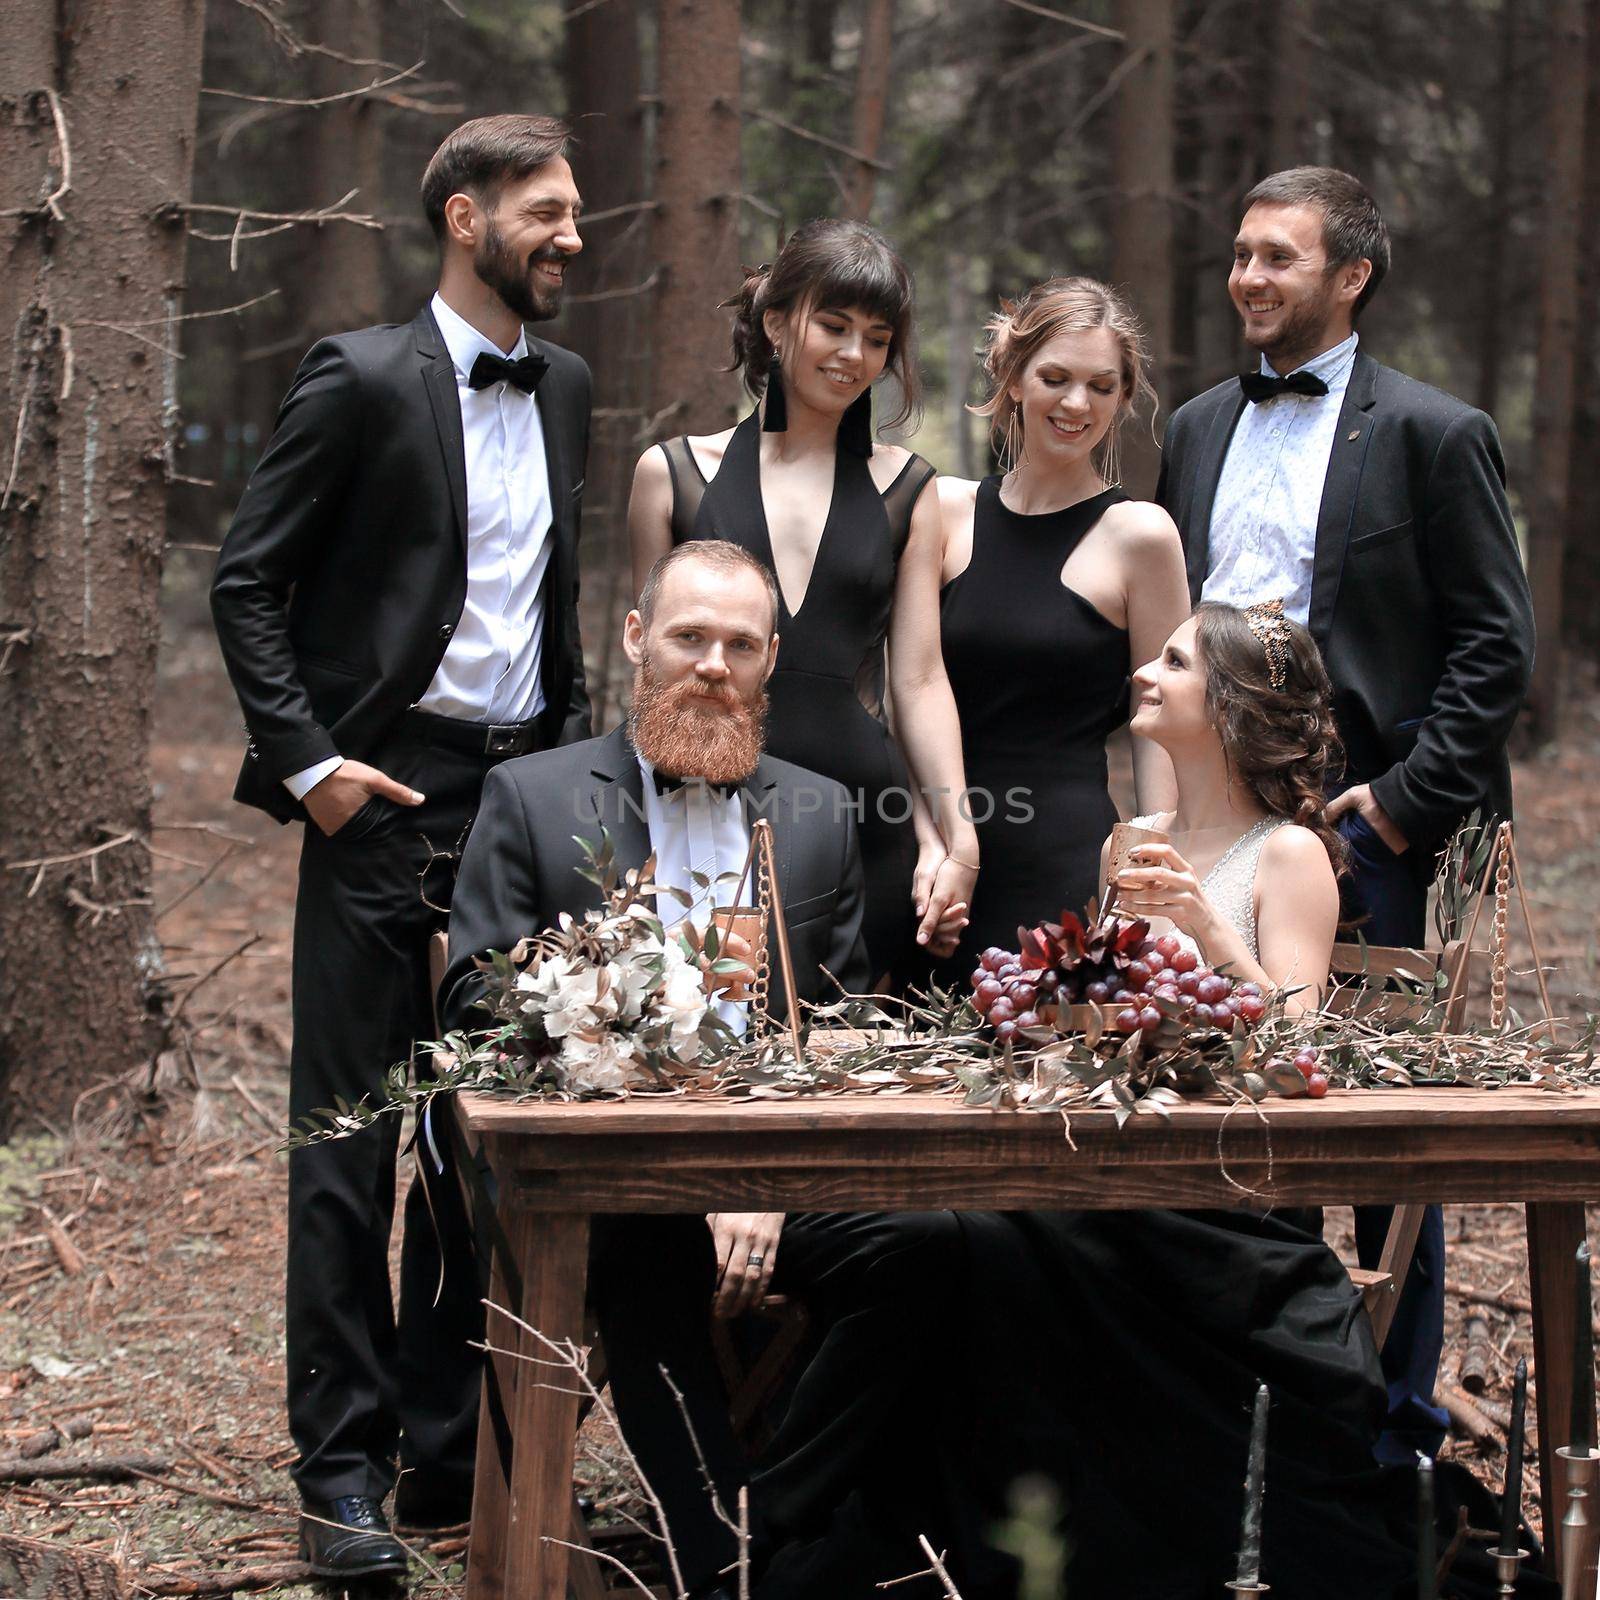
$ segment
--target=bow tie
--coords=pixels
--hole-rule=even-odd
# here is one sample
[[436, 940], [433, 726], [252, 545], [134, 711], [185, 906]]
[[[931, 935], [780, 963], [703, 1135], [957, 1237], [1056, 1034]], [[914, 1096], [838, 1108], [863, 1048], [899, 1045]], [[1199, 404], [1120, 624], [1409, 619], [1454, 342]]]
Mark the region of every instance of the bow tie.
[[660, 797], [681, 791], [691, 780], [703, 782], [707, 790], [726, 798], [739, 792], [742, 787], [742, 782], [713, 782], [688, 776], [670, 776], [652, 767], [651, 774], [656, 792]]
[[537, 389], [548, 368], [548, 362], [541, 356], [531, 353], [514, 360], [485, 351], [477, 354], [468, 379], [469, 388], [476, 391], [501, 381], [509, 382], [525, 394], [530, 394]]
[[1328, 387], [1324, 380], [1309, 371], [1300, 370], [1286, 377], [1260, 372], [1242, 374], [1239, 379], [1240, 386], [1247, 400], [1253, 403], [1260, 403], [1274, 398], [1286, 392], [1309, 396], [1324, 396], [1328, 394]]

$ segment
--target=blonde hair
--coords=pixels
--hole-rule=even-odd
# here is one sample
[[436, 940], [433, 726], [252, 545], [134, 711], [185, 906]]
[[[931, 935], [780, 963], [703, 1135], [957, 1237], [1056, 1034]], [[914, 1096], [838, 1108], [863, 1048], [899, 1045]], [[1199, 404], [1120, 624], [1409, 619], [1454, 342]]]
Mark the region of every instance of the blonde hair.
[[987, 324], [983, 363], [990, 390], [983, 403], [967, 409], [990, 420], [991, 436], [1004, 469], [1014, 467], [1024, 451], [1020, 408], [1009, 392], [1044, 345], [1062, 333], [1109, 329], [1119, 345], [1122, 383], [1118, 411], [1099, 448], [1095, 466], [1108, 485], [1120, 482], [1120, 433], [1143, 399], [1150, 402], [1152, 426], [1159, 401], [1148, 376], [1149, 352], [1144, 329], [1129, 303], [1112, 287], [1090, 277], [1054, 278], [1034, 286], [1015, 301], [1005, 301]]

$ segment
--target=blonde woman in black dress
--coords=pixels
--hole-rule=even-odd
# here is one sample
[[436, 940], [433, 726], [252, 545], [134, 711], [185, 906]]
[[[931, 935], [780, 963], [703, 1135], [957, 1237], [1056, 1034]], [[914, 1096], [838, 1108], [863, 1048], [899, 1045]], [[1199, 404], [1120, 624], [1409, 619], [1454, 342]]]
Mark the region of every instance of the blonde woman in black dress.
[[[911, 276], [890, 244], [865, 223], [828, 219], [811, 222], [791, 235], [774, 263], [752, 272], [732, 302], [734, 363], [761, 404], [737, 427], [712, 436], [682, 436], [645, 452], [636, 471], [628, 518], [636, 586], [666, 549], [689, 538], [721, 538], [742, 544], [773, 570], [780, 594], [778, 659], [771, 680], [767, 749], [776, 755], [841, 782], [852, 797], [867, 881], [866, 938], [874, 975], [906, 972], [919, 945], [936, 954], [953, 948], [978, 874], [978, 836], [962, 805], [961, 735], [939, 644], [940, 513], [932, 466], [900, 446], [874, 442], [871, 389], [887, 371], [898, 381], [901, 422], [915, 409]], [[914, 813], [915, 794], [927, 794], [927, 808]]]
[[[1117, 469], [1119, 432], [1143, 399], [1153, 403], [1143, 334], [1129, 305], [1108, 285], [1077, 276], [1038, 284], [990, 320], [985, 365], [991, 391], [978, 413], [990, 418], [1006, 471], [978, 482], [939, 479], [943, 526], [942, 650], [958, 711], [984, 870], [957, 956], [943, 971], [958, 982], [990, 944], [1014, 949], [1017, 929], [1083, 906], [1097, 890], [1098, 851], [1117, 815], [1108, 791], [1106, 740], [1127, 718], [1129, 674], [1152, 657], [1190, 609], [1178, 530], [1164, 510], [1124, 494]], [[1173, 799], [1171, 766], [1161, 749], [1135, 741], [1134, 769], [1139, 811], [1163, 810]]]

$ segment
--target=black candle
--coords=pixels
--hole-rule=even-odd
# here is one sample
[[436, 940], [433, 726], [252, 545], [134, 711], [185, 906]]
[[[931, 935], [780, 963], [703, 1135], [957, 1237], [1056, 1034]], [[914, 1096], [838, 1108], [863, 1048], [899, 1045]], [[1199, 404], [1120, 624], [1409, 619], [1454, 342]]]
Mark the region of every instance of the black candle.
[[1249, 1448], [1236, 1576], [1236, 1584], [1242, 1588], [1256, 1586], [1260, 1579], [1262, 1514], [1264, 1492], [1265, 1448], [1269, 1399], [1268, 1387], [1261, 1383], [1256, 1391]]
[[1419, 1453], [1417, 1514], [1418, 1520], [1417, 1569], [1417, 1600], [1437, 1600], [1436, 1570], [1437, 1560], [1434, 1515], [1434, 1461]]
[[1586, 1239], [1578, 1248], [1575, 1300], [1572, 1407], [1569, 1441], [1574, 1453], [1586, 1456], [1593, 1451], [1595, 1419], [1595, 1380], [1589, 1247]]
[[1516, 1364], [1499, 1549], [1500, 1555], [1516, 1555], [1520, 1548], [1522, 1481], [1525, 1441], [1525, 1418], [1527, 1391], [1527, 1361], [1522, 1357]]

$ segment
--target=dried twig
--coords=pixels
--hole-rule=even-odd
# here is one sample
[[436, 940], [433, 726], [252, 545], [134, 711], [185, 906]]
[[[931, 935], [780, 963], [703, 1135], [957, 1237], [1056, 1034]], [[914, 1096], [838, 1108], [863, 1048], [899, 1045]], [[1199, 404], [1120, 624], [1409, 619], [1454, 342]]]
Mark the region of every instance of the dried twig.
[[140, 1570], [133, 1578], [134, 1585], [143, 1593], [173, 1596], [225, 1596], [241, 1590], [266, 1589], [316, 1583], [311, 1567], [302, 1561], [294, 1560], [259, 1565], [225, 1568], [214, 1572], [199, 1574], [172, 1573], [149, 1567]]
[[[777, 127], [793, 136], [845, 155], [857, 162], [881, 172], [895, 171], [893, 164], [867, 154], [845, 143], [817, 133], [778, 115], [760, 108], [745, 105], [738, 108], [745, 117]], [[719, 100], [718, 104], [726, 108], [726, 103]]]
[[69, 1277], [78, 1275], [85, 1269], [87, 1262], [83, 1254], [68, 1236], [65, 1226], [48, 1207], [41, 1204], [38, 1209], [42, 1217], [51, 1246], [63, 1272]]
[[1122, 31], [1053, 10], [1029, 0], [1005, 0], [1009, 4], [1026, 12], [1051, 19], [1106, 39], [1116, 41], [1125, 41], [1127, 35]]
[[410, 67], [397, 72], [390, 77], [359, 88], [311, 98], [292, 98], [257, 95], [202, 86], [200, 91], [202, 95], [231, 99], [257, 104], [297, 108], [315, 108], [338, 102], [365, 97], [415, 75], [426, 62], [420, 59]]
[[565, 297], [568, 304], [588, 304], [637, 296], [645, 293], [652, 289], [659, 283], [661, 276], [661, 269], [657, 268], [643, 281], [635, 285], [609, 290], [577, 295], [570, 295]]
[[27, 891], [27, 898], [33, 898], [42, 884], [46, 872], [51, 868], [97, 857], [103, 853], [130, 843], [144, 843], [142, 836], [130, 830], [110, 838], [97, 845], [66, 854], [6, 863], [5, 870], [10, 871], [36, 870], [35, 878]]
[[0, 1482], [24, 1483], [41, 1480], [60, 1480], [83, 1479], [115, 1482], [148, 1477], [169, 1471], [174, 1464], [171, 1458], [144, 1454], [123, 1456], [76, 1456], [34, 1461], [20, 1458], [0, 1458]]

